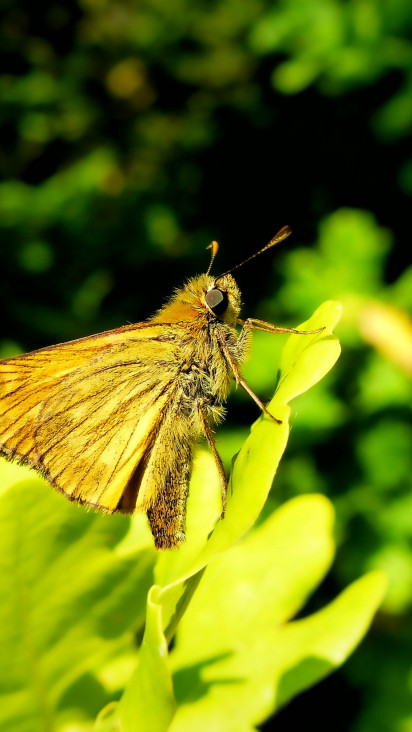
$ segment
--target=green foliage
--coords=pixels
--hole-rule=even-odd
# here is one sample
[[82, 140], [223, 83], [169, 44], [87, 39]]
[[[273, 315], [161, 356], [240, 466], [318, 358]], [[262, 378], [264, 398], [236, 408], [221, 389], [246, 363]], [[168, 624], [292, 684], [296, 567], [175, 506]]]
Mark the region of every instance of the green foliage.
[[[156, 556], [142, 515], [132, 520], [91, 514], [56, 495], [39, 480], [25, 477], [26, 469], [6, 468], [0, 506], [2, 572], [1, 627], [2, 687], [1, 723], [5, 728], [19, 732], [65, 728], [65, 724], [82, 723], [85, 730], [102, 706], [96, 729], [134, 731], [188, 730], [194, 727], [228, 730], [249, 729], [342, 663], [363, 636], [382, 598], [385, 582], [381, 573], [372, 573], [354, 583], [326, 608], [297, 621], [292, 620], [329, 569], [334, 553], [332, 506], [325, 497], [313, 495], [293, 499], [253, 529], [264, 505], [288, 437], [289, 401], [321, 380], [337, 359], [340, 349], [332, 330], [340, 316], [340, 306], [328, 301], [303, 326], [311, 330], [323, 324], [325, 330], [310, 336], [291, 335], [283, 352], [277, 391], [268, 408], [283, 421], [278, 425], [265, 416], [259, 418], [234, 463], [225, 520], [221, 520], [218, 476], [211, 455], [201, 452], [196, 460], [188, 509], [188, 541], [180, 550]], [[134, 656], [133, 634], [141, 632], [145, 624], [137, 665], [117, 705], [108, 702], [118, 696]], [[169, 658], [168, 642], [177, 631], [176, 640]]]
[[54, 729], [62, 711], [74, 709], [74, 719], [97, 714], [102, 704], [110, 698], [96, 674], [114, 661], [131, 654], [133, 647], [132, 631], [144, 622], [144, 597], [152, 581], [154, 558], [150, 545], [135, 541], [132, 550], [122, 550], [122, 543], [129, 527], [129, 520], [122, 517], [106, 517], [82, 511], [57, 496], [38, 478], [23, 479], [2, 492], [0, 503], [1, 541], [1, 686], [2, 690], [1, 725], [4, 729], [33, 731]]

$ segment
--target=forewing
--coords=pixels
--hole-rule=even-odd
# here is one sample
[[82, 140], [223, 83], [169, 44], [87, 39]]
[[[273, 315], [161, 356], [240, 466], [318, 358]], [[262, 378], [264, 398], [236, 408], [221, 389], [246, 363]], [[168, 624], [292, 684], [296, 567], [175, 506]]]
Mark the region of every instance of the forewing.
[[[34, 352], [0, 362], [0, 452], [28, 463], [43, 473], [52, 484], [70, 497], [111, 512], [117, 508], [124, 490], [140, 462], [151, 449], [168, 404], [173, 397], [179, 363], [175, 349], [176, 339], [173, 330], [164, 325], [140, 324]], [[138, 494], [137, 506], [147, 506], [148, 497]]]

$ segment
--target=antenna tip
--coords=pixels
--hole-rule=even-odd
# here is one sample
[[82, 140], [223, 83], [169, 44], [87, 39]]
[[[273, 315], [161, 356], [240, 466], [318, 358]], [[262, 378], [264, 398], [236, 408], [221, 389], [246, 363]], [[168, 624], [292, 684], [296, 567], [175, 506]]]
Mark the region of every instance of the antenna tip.
[[286, 225], [287, 226], [282, 227], [278, 233], [275, 238], [279, 237], [279, 239], [283, 239], [288, 237], [292, 234], [292, 230], [290, 226]]
[[266, 247], [265, 247], [260, 251], [264, 251], [269, 248], [279, 243], [291, 235], [292, 231], [292, 229], [288, 226], [283, 226], [277, 233], [270, 241]]
[[219, 246], [217, 241], [213, 240], [210, 245], [209, 245], [205, 248], [213, 250], [212, 251], [212, 257], [213, 259], [216, 255], [218, 251]]
[[218, 251], [219, 246], [217, 242], [215, 240], [211, 242], [211, 244], [206, 248], [212, 250], [210, 263], [207, 271], [206, 274], [209, 275], [211, 269], [216, 255]]

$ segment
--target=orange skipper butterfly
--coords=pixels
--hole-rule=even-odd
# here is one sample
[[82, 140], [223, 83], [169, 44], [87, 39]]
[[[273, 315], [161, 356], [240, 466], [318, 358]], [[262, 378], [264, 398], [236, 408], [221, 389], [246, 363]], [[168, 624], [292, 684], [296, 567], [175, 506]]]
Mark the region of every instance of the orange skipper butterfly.
[[272, 333], [317, 333], [280, 327], [255, 319], [239, 320], [241, 294], [231, 273], [246, 262], [289, 236], [291, 230], [285, 226], [263, 249], [218, 277], [211, 276], [210, 271], [217, 249], [217, 242], [212, 242], [212, 257], [207, 273], [191, 279], [149, 320], [0, 361], [0, 453], [38, 470], [51, 485], [71, 499], [108, 513], [146, 511], [156, 548], [167, 549], [177, 546], [185, 540], [185, 517], [194, 441], [202, 435], [206, 438], [215, 459], [222, 487], [223, 516], [226, 496], [226, 475], [213, 438], [212, 426], [222, 420], [232, 378], [252, 397], [263, 412], [268, 413], [265, 406], [243, 379], [240, 369], [247, 356], [252, 331], [256, 329]]

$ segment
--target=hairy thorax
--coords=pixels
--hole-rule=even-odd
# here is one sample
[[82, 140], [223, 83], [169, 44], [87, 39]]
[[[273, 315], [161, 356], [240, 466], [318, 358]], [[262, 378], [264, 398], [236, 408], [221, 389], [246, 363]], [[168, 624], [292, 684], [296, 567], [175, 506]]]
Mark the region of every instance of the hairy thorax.
[[216, 423], [223, 419], [225, 412], [223, 405], [228, 396], [233, 375], [230, 367], [220, 347], [215, 331], [219, 329], [220, 333], [231, 352], [236, 362], [242, 362], [244, 354], [239, 352], [238, 343], [238, 335], [234, 328], [220, 322], [206, 323], [197, 337], [187, 339], [180, 353], [180, 367], [178, 397], [182, 408], [187, 417], [191, 417], [196, 425], [199, 406], [204, 410], [209, 421]]

